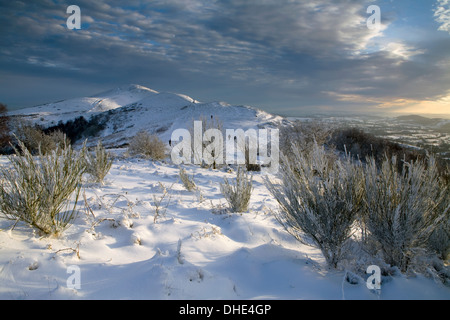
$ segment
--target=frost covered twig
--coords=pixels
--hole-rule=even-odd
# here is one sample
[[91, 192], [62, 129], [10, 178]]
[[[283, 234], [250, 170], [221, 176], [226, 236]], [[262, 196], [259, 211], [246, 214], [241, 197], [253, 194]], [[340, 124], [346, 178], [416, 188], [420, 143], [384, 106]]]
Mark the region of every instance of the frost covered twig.
[[[159, 183], [159, 184], [162, 190], [163, 191], [161, 196], [159, 197], [153, 194], [154, 206], [155, 206], [154, 219], [154, 223], [156, 223], [157, 219], [161, 216], [165, 216], [167, 209], [170, 204], [172, 194], [171, 196], [170, 190], [172, 190], [173, 184], [170, 187], [168, 192], [166, 187], [160, 182]], [[166, 203], [164, 207], [163, 208], [163, 203], [166, 198]]]

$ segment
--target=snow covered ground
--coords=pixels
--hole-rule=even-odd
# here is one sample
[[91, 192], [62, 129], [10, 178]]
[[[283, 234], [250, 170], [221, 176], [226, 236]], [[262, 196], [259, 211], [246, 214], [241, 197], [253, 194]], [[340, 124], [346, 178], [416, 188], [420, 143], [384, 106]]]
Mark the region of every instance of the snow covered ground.
[[[366, 285], [368, 275], [342, 270], [328, 270], [319, 250], [300, 244], [282, 228], [271, 213], [279, 207], [263, 183], [263, 173], [254, 173], [254, 187], [249, 212], [241, 214], [228, 212], [226, 202], [220, 191], [219, 183], [226, 177], [236, 177], [233, 171], [204, 169], [197, 166], [186, 166], [188, 174], [193, 175], [200, 192], [188, 192], [179, 180], [179, 167], [169, 163], [122, 157], [124, 150], [115, 149], [116, 158], [104, 185], [84, 183], [83, 195], [78, 204], [79, 214], [73, 225], [58, 238], [42, 237], [25, 224], [0, 218], [0, 299], [290, 299], [450, 299], [450, 288], [432, 279], [421, 276], [408, 277], [400, 274], [384, 277], [381, 290], [376, 292], [369, 290]], [[121, 146], [142, 129], [158, 134], [164, 141], [168, 141], [173, 131], [180, 128], [189, 129], [195, 119], [213, 116], [222, 122], [224, 129], [266, 128], [282, 123], [285, 119], [251, 107], [230, 105], [219, 102], [201, 103], [185, 95], [159, 92], [137, 85], [128, 85], [89, 97], [67, 100], [12, 112], [10, 114], [44, 126], [54, 125], [60, 121], [72, 120], [79, 116], [104, 115], [107, 123], [99, 138], [109, 147]], [[8, 162], [7, 157], [0, 157], [0, 166]]]
[[[249, 212], [241, 214], [226, 212], [226, 202], [220, 192], [219, 183], [226, 177], [233, 178], [235, 173], [222, 170], [211, 170], [193, 166], [186, 167], [188, 174], [193, 175], [201, 193], [187, 192], [179, 179], [179, 167], [170, 164], [132, 158], [119, 158], [115, 160], [103, 186], [86, 181], [84, 188], [85, 198], [79, 200], [79, 214], [73, 225], [59, 238], [41, 237], [26, 225], [19, 223], [11, 230], [13, 222], [0, 218], [0, 299], [278, 299], [450, 299], [450, 288], [423, 276], [407, 277], [401, 274], [384, 278], [381, 290], [377, 292], [369, 290], [363, 277], [357, 278], [356, 285], [346, 281], [346, 271], [327, 270], [319, 250], [301, 245], [283, 230], [270, 212], [278, 207], [264, 185], [261, 173], [254, 173], [254, 187]], [[8, 160], [3, 157], [0, 161], [3, 165]], [[157, 208], [160, 214], [155, 218]]]

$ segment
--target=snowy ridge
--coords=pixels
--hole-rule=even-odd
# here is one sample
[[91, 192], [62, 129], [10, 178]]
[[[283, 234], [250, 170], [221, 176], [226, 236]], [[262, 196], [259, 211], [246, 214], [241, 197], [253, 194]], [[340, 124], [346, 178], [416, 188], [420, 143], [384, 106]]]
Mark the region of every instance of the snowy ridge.
[[122, 107], [140, 100], [150, 95], [158, 94], [156, 91], [143, 87], [135, 85], [130, 85], [103, 92], [91, 97], [84, 97], [65, 100], [61, 101], [18, 110], [9, 113], [12, 116], [21, 116], [38, 124], [44, 126], [56, 125], [58, 121], [67, 121], [83, 115], [87, 118], [94, 114]]
[[[223, 102], [214, 102], [202, 103], [186, 95], [166, 92], [160, 92], [138, 85], [128, 85], [100, 93], [92, 97], [88, 97], [66, 100], [11, 112], [10, 115], [24, 118], [44, 127], [49, 127], [55, 125], [60, 121], [64, 122], [83, 116], [87, 120], [94, 115], [103, 115], [106, 122], [106, 128], [100, 136], [106, 146], [111, 147], [120, 146], [127, 143], [129, 138], [135, 135], [138, 131], [143, 130], [160, 135], [164, 140], [168, 141], [173, 130], [180, 128], [191, 128], [193, 120], [199, 120], [201, 116], [207, 118], [211, 116], [223, 123], [224, 128], [242, 129], [255, 128], [268, 125], [274, 125], [281, 122], [282, 118], [248, 106], [233, 106]], [[95, 138], [90, 142], [95, 143]]]

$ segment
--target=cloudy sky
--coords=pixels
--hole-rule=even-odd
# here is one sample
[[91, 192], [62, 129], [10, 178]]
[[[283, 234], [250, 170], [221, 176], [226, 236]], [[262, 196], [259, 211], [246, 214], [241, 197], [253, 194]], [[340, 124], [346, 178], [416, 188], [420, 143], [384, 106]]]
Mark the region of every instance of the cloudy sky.
[[[450, 0], [159, 0], [138, 1], [72, 0], [10, 1], [0, 0], [0, 100], [12, 108], [23, 107], [75, 97], [87, 96], [126, 84], [139, 84], [156, 90], [182, 93], [202, 101], [225, 101], [232, 104], [246, 104], [284, 115], [296, 115], [312, 112], [340, 111], [430, 113], [450, 114]], [[66, 22], [70, 15], [66, 11], [70, 4], [81, 8], [81, 30], [68, 30]], [[368, 29], [367, 22], [374, 12], [367, 12], [369, 5], [377, 5], [381, 11], [380, 28]]]

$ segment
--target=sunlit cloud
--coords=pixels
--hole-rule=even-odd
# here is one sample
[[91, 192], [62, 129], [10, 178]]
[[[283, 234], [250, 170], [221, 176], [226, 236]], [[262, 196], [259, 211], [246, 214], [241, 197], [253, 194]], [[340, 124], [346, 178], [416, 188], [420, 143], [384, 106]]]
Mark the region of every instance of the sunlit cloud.
[[427, 100], [421, 100], [399, 99], [383, 103], [378, 106], [381, 109], [388, 109], [396, 113], [421, 114], [430, 114], [441, 115], [450, 114], [450, 90], [447, 95], [442, 97], [435, 100], [431, 99]]
[[413, 57], [425, 53], [425, 49], [418, 49], [400, 42], [389, 42], [383, 49], [382, 47], [382, 51], [386, 51], [389, 55], [390, 57], [395, 58], [400, 58], [398, 62], [398, 63], [402, 63], [404, 61], [408, 60]]
[[438, 30], [443, 31], [450, 33], [450, 0], [437, 0], [436, 9], [435, 7], [434, 14], [435, 19], [440, 25], [440, 26]]
[[418, 114], [432, 114], [441, 115], [450, 114], [450, 90], [446, 95], [432, 99], [426, 99], [422, 100], [414, 99], [391, 97], [379, 98], [381, 97], [372, 97], [356, 94], [347, 94], [332, 92], [324, 92], [333, 97], [338, 101], [346, 102], [362, 106], [364, 106], [364, 111], [379, 112]]

